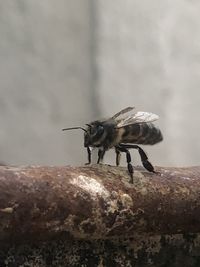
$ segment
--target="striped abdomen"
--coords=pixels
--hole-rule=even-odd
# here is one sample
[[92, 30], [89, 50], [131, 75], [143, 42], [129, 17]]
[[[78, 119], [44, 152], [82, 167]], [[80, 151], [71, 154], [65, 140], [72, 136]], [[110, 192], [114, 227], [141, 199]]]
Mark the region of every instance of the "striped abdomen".
[[150, 123], [143, 123], [139, 124], [135, 124], [127, 126], [124, 127], [124, 132], [122, 136], [121, 137], [121, 143], [131, 143], [138, 144], [153, 145], [163, 140], [163, 137], [161, 132], [154, 124]]

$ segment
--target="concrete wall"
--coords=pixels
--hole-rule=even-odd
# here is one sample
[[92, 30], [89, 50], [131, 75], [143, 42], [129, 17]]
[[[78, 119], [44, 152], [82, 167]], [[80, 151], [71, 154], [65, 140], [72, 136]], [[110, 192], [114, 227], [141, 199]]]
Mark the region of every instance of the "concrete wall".
[[7, 163], [20, 164], [62, 164], [75, 162], [79, 154], [79, 148], [82, 144], [79, 136], [75, 134], [66, 136], [60, 131], [64, 126], [82, 123], [83, 120], [93, 117], [93, 112], [91, 86], [92, 75], [90, 55], [90, 8], [89, 1], [41, 0], [22, 0], [20, 1], [0, 1], [0, 83], [1, 103], [0, 158]]
[[[65, 133], [60, 132], [63, 127], [78, 125], [85, 123], [97, 117], [108, 116], [129, 105], [134, 105], [140, 110], [155, 112], [161, 117], [159, 123], [164, 135], [164, 142], [155, 147], [145, 148], [154, 164], [159, 165], [199, 165], [200, 144], [199, 137], [200, 69], [200, 32], [199, 5], [198, 1], [176, 1], [119, 0], [114, 1], [108, 0], [75, 0], [42, 0], [32, 0], [4, 1], [0, 0], [0, 119], [1, 123], [0, 136], [0, 160], [12, 164], [83, 164], [86, 160], [85, 150], [82, 146], [82, 132], [77, 131]], [[106, 162], [112, 162], [112, 157], [110, 152]]]
[[199, 164], [200, 154], [199, 128], [200, 96], [200, 27], [199, 10], [200, 4], [196, 1], [167, 1], [129, 0], [123, 1], [117, 0], [114, 4], [112, 0], [104, 1], [98, 0], [98, 44], [97, 63], [99, 76], [98, 83], [98, 89], [100, 105], [106, 113], [110, 114], [123, 107], [133, 104], [141, 110], [151, 111], [160, 115], [159, 123], [164, 135], [164, 142], [156, 147], [146, 148], [154, 162], [165, 165], [192, 165]]

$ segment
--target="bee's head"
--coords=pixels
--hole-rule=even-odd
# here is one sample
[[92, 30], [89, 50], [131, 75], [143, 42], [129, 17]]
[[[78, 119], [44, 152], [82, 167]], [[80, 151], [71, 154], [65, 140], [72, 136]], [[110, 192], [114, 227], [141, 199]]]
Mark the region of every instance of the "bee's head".
[[62, 129], [63, 131], [67, 130], [80, 129], [84, 131], [84, 145], [85, 147], [94, 146], [98, 146], [102, 143], [100, 142], [103, 141], [104, 129], [103, 124], [98, 121], [94, 122], [90, 123], [92, 124], [86, 124], [87, 126], [87, 128], [85, 129], [81, 127], [74, 127]]
[[84, 146], [87, 147], [92, 146], [96, 146], [100, 145], [101, 142], [104, 134], [104, 128], [101, 122], [95, 121], [97, 122], [93, 122], [90, 124], [86, 124], [87, 126], [86, 133], [85, 131], [84, 138]]

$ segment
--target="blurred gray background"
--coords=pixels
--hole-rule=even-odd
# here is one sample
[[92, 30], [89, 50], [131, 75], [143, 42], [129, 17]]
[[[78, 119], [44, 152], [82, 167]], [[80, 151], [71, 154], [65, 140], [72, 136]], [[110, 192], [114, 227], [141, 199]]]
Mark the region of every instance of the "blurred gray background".
[[[159, 115], [160, 119], [157, 123], [163, 132], [164, 141], [157, 145], [145, 148], [153, 164], [178, 166], [199, 165], [200, 149], [199, 133], [200, 129], [199, 117], [200, 113], [200, 2], [196, 0], [189, 1], [169, 0], [160, 1], [134, 0], [32, 0], [0, 1], [0, 160], [8, 164], [19, 164], [80, 165], [87, 161], [86, 153], [83, 147], [83, 135], [82, 131], [62, 132], [62, 127], [78, 126], [95, 119], [112, 115], [121, 109], [128, 106], [135, 106], [138, 110], [154, 112]], [[112, 153], [108, 153], [106, 161], [114, 164]], [[137, 152], [133, 152], [137, 162], [138, 158]]]

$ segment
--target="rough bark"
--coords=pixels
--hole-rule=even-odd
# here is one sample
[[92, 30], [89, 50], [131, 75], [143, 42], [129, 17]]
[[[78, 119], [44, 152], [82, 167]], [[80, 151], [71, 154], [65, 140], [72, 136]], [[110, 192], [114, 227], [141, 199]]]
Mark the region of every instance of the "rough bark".
[[169, 234], [200, 233], [200, 167], [180, 168], [156, 168], [159, 174], [152, 174], [142, 169], [137, 169], [134, 174], [134, 184], [128, 183], [129, 177], [125, 168], [121, 168], [102, 165], [93, 165], [85, 167], [16, 167], [4, 166], [0, 167], [0, 241], [43, 240], [47, 241], [52, 238], [65, 235], [72, 238], [88, 240], [97, 239], [109, 239], [119, 237], [134, 237], [140, 234], [156, 235]]

